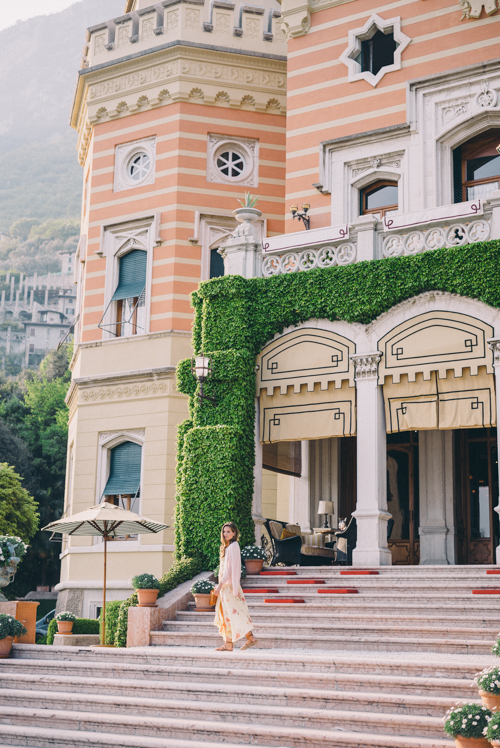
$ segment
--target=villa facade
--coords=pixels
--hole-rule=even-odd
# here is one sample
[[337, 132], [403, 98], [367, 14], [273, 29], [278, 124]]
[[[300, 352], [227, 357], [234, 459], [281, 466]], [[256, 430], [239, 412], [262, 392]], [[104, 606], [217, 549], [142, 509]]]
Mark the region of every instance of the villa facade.
[[[175, 503], [176, 431], [188, 414], [187, 398], [174, 386], [177, 363], [191, 356], [192, 294], [202, 281], [229, 273], [252, 279], [354, 266], [361, 261], [387, 263], [387, 285], [366, 289], [372, 298], [390, 288], [391, 259], [500, 239], [500, 59], [495, 59], [500, 17], [496, 3], [396, 2], [378, 9], [368, 0], [284, 0], [239, 4], [222, 0], [166, 0], [152, 5], [143, 0], [128, 0], [124, 15], [89, 28], [71, 115], [83, 172], [82, 229], [77, 256], [78, 297], [69, 428], [66, 511], [69, 515], [106, 499], [172, 526]], [[500, 374], [500, 311], [472, 294], [429, 291], [406, 299], [364, 323], [316, 316], [297, 325], [292, 316], [257, 353], [255, 486], [252, 506], [258, 538], [264, 517], [297, 524], [307, 533], [320, 526], [319, 501], [332, 501], [331, 523], [354, 516], [359, 527], [353, 565], [495, 563], [498, 538], [497, 378]], [[72, 538], [63, 542], [60, 605], [94, 617], [101, 602], [102, 543], [92, 538]], [[172, 563], [173, 529], [156, 536], [118, 538], [111, 545], [108, 573], [111, 600], [128, 596], [131, 575], [145, 571], [161, 576]], [[260, 217], [238, 228], [233, 212], [246, 191], [259, 196]], [[303, 205], [311, 223], [308, 231], [288, 209]]]

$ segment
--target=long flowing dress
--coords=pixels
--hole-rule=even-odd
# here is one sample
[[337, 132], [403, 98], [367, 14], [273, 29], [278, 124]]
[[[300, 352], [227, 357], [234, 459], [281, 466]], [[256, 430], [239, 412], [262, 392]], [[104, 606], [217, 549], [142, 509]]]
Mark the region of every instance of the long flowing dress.
[[[240, 585], [241, 573], [241, 557], [240, 548], [238, 542], [233, 542], [226, 548], [225, 555], [221, 560], [219, 575], [219, 579], [222, 586], [216, 604], [214, 625], [216, 625], [225, 642], [235, 642], [242, 638], [248, 633], [253, 630], [253, 626], [245, 599]], [[238, 596], [234, 595], [234, 590], [238, 590]]]

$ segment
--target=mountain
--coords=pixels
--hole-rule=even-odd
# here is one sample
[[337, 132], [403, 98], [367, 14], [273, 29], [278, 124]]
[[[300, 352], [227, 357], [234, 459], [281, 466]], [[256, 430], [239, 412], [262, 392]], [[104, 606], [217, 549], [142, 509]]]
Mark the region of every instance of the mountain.
[[0, 120], [0, 233], [21, 217], [35, 217], [41, 220], [78, 216], [80, 209], [81, 172], [76, 153], [76, 134], [69, 126], [70, 111], [87, 27], [124, 13], [124, 0], [81, 0], [63, 11], [47, 16], [40, 16], [0, 31], [0, 98], [4, 103]]

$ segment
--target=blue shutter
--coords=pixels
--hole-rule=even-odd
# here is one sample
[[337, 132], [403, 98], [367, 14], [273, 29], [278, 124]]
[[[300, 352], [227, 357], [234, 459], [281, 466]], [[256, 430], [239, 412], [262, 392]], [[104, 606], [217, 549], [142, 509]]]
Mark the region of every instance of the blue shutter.
[[137, 494], [140, 486], [141, 470], [141, 456], [142, 450], [141, 446], [132, 442], [123, 442], [111, 450], [110, 469], [109, 477], [103, 495], [118, 495]]
[[145, 288], [146, 280], [147, 252], [143, 250], [132, 250], [120, 259], [119, 272], [119, 282], [111, 301], [120, 300], [128, 298], [139, 297]]

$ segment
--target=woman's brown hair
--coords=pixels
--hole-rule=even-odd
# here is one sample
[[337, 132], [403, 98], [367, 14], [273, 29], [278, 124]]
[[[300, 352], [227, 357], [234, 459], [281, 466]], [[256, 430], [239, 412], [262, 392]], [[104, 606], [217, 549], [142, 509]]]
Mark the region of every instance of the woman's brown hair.
[[[239, 531], [235, 523], [231, 522], [227, 522], [222, 526], [221, 533], [221, 537], [220, 556], [222, 559], [225, 555], [225, 550], [230, 544], [239, 540]], [[226, 542], [223, 533], [225, 527], [229, 527], [232, 531], [234, 535], [230, 540]]]

